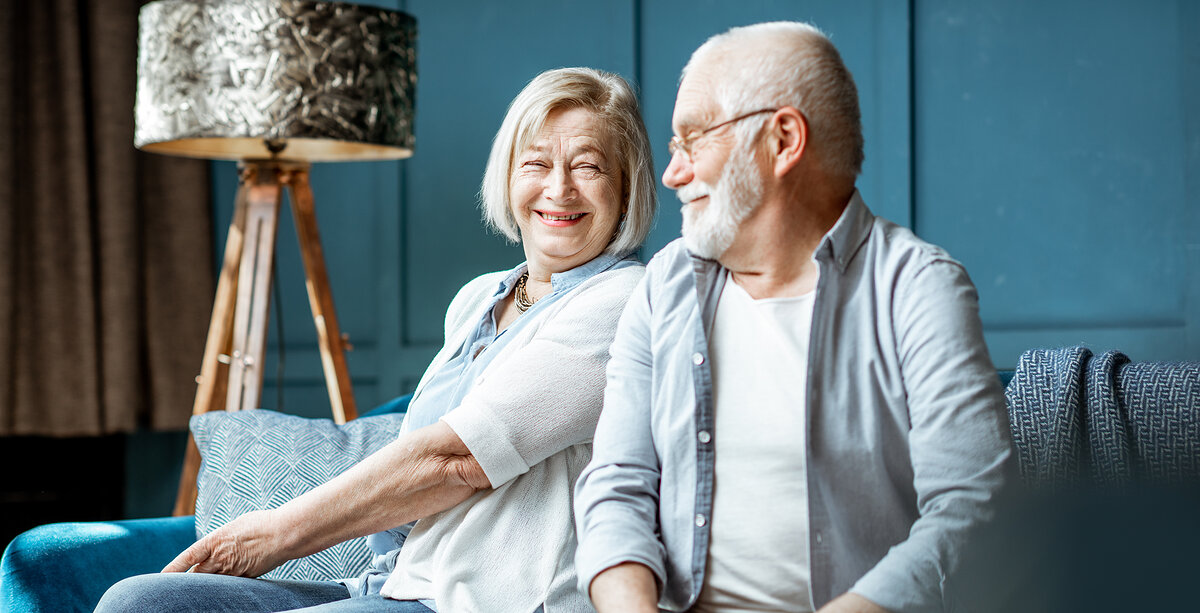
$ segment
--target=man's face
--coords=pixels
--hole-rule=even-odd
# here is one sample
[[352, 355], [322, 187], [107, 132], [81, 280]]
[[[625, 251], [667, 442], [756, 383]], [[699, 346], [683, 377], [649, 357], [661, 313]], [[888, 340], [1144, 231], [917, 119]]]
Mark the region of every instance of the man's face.
[[[664, 173], [663, 184], [674, 189], [682, 202], [683, 225], [682, 234], [688, 250], [702, 257], [717, 259], [732, 245], [741, 224], [762, 201], [762, 180], [755, 162], [755, 138], [740, 143], [731, 125], [710, 132], [692, 143], [690, 160], [683, 154], [675, 155]], [[728, 119], [713, 99], [707, 71], [697, 66], [681, 84], [673, 118], [676, 135], [686, 138]]]
[[[682, 234], [686, 245], [691, 252], [704, 258], [719, 259], [734, 242], [741, 224], [762, 203], [762, 183], [754, 158], [754, 140], [748, 138], [746, 142], [736, 144], [731, 151], [715, 186], [696, 180], [679, 188], [676, 195], [685, 203], [682, 208], [683, 220]], [[701, 198], [706, 199], [708, 203], [696, 202]]]

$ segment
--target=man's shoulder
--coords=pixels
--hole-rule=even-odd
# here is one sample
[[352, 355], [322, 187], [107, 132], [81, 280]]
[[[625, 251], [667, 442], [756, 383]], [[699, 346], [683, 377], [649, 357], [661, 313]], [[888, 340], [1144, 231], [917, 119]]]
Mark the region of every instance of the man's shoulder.
[[653, 276], [669, 276], [684, 272], [689, 273], [695, 269], [697, 263], [703, 265], [710, 262], [714, 267], [718, 264], [709, 260], [705, 260], [694, 255], [687, 249], [683, 238], [676, 238], [659, 250], [650, 260], [647, 265], [647, 274]]
[[950, 255], [947, 250], [916, 235], [912, 230], [881, 217], [874, 217], [870, 242], [875, 247], [869, 251], [879, 260], [878, 264], [902, 267], [908, 269], [921, 269], [938, 262], [950, 264], [961, 268], [961, 264]]
[[876, 216], [865, 254], [868, 258], [875, 282], [892, 285], [897, 298], [923, 295], [911, 291], [919, 286], [925, 291], [973, 285], [964, 266], [945, 249], [918, 236], [912, 230]]
[[656, 317], [669, 317], [674, 313], [686, 312], [695, 308], [702, 300], [701, 296], [715, 281], [723, 269], [718, 262], [696, 256], [687, 249], [682, 239], [676, 239], [665, 246], [649, 260], [644, 279], [636, 292], [637, 300], [645, 301], [651, 313], [657, 313]]

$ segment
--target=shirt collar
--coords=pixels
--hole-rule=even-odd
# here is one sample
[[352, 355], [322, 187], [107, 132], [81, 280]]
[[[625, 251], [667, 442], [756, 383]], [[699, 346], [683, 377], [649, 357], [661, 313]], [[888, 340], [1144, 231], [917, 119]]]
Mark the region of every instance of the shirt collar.
[[874, 218], [873, 214], [864, 203], [858, 190], [856, 189], [838, 220], [822, 239], [814, 253], [814, 260], [823, 260], [835, 262], [839, 272], [844, 272], [849, 263], [868, 238]]
[[[585, 263], [572, 269], [557, 273], [552, 273], [551, 278], [552, 291], [556, 292], [567, 291], [575, 287], [587, 279], [612, 267], [621, 261], [634, 257], [634, 252], [630, 251], [618, 254], [613, 254], [605, 252]], [[495, 295], [499, 297], [507, 295], [521, 275], [527, 271], [527, 262], [523, 262], [508, 273], [500, 283]]]

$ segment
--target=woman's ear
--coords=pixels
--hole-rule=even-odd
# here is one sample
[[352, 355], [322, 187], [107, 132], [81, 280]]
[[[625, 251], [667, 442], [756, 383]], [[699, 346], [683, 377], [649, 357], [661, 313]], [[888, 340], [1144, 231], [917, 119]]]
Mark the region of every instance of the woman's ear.
[[784, 106], [777, 110], [770, 125], [771, 129], [769, 141], [774, 165], [774, 173], [778, 178], [787, 174], [795, 167], [806, 152], [808, 129], [807, 119], [799, 110], [789, 106]]

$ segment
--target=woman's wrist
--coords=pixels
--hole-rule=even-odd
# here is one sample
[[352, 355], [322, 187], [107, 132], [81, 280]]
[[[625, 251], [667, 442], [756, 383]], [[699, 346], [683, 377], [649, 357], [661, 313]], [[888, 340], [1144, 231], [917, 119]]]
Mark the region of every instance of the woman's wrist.
[[298, 558], [325, 549], [319, 543], [314, 547], [314, 541], [321, 537], [321, 514], [305, 513], [298, 503], [301, 499], [295, 499], [279, 507], [264, 511], [263, 523], [270, 531], [274, 549], [286, 560]]

